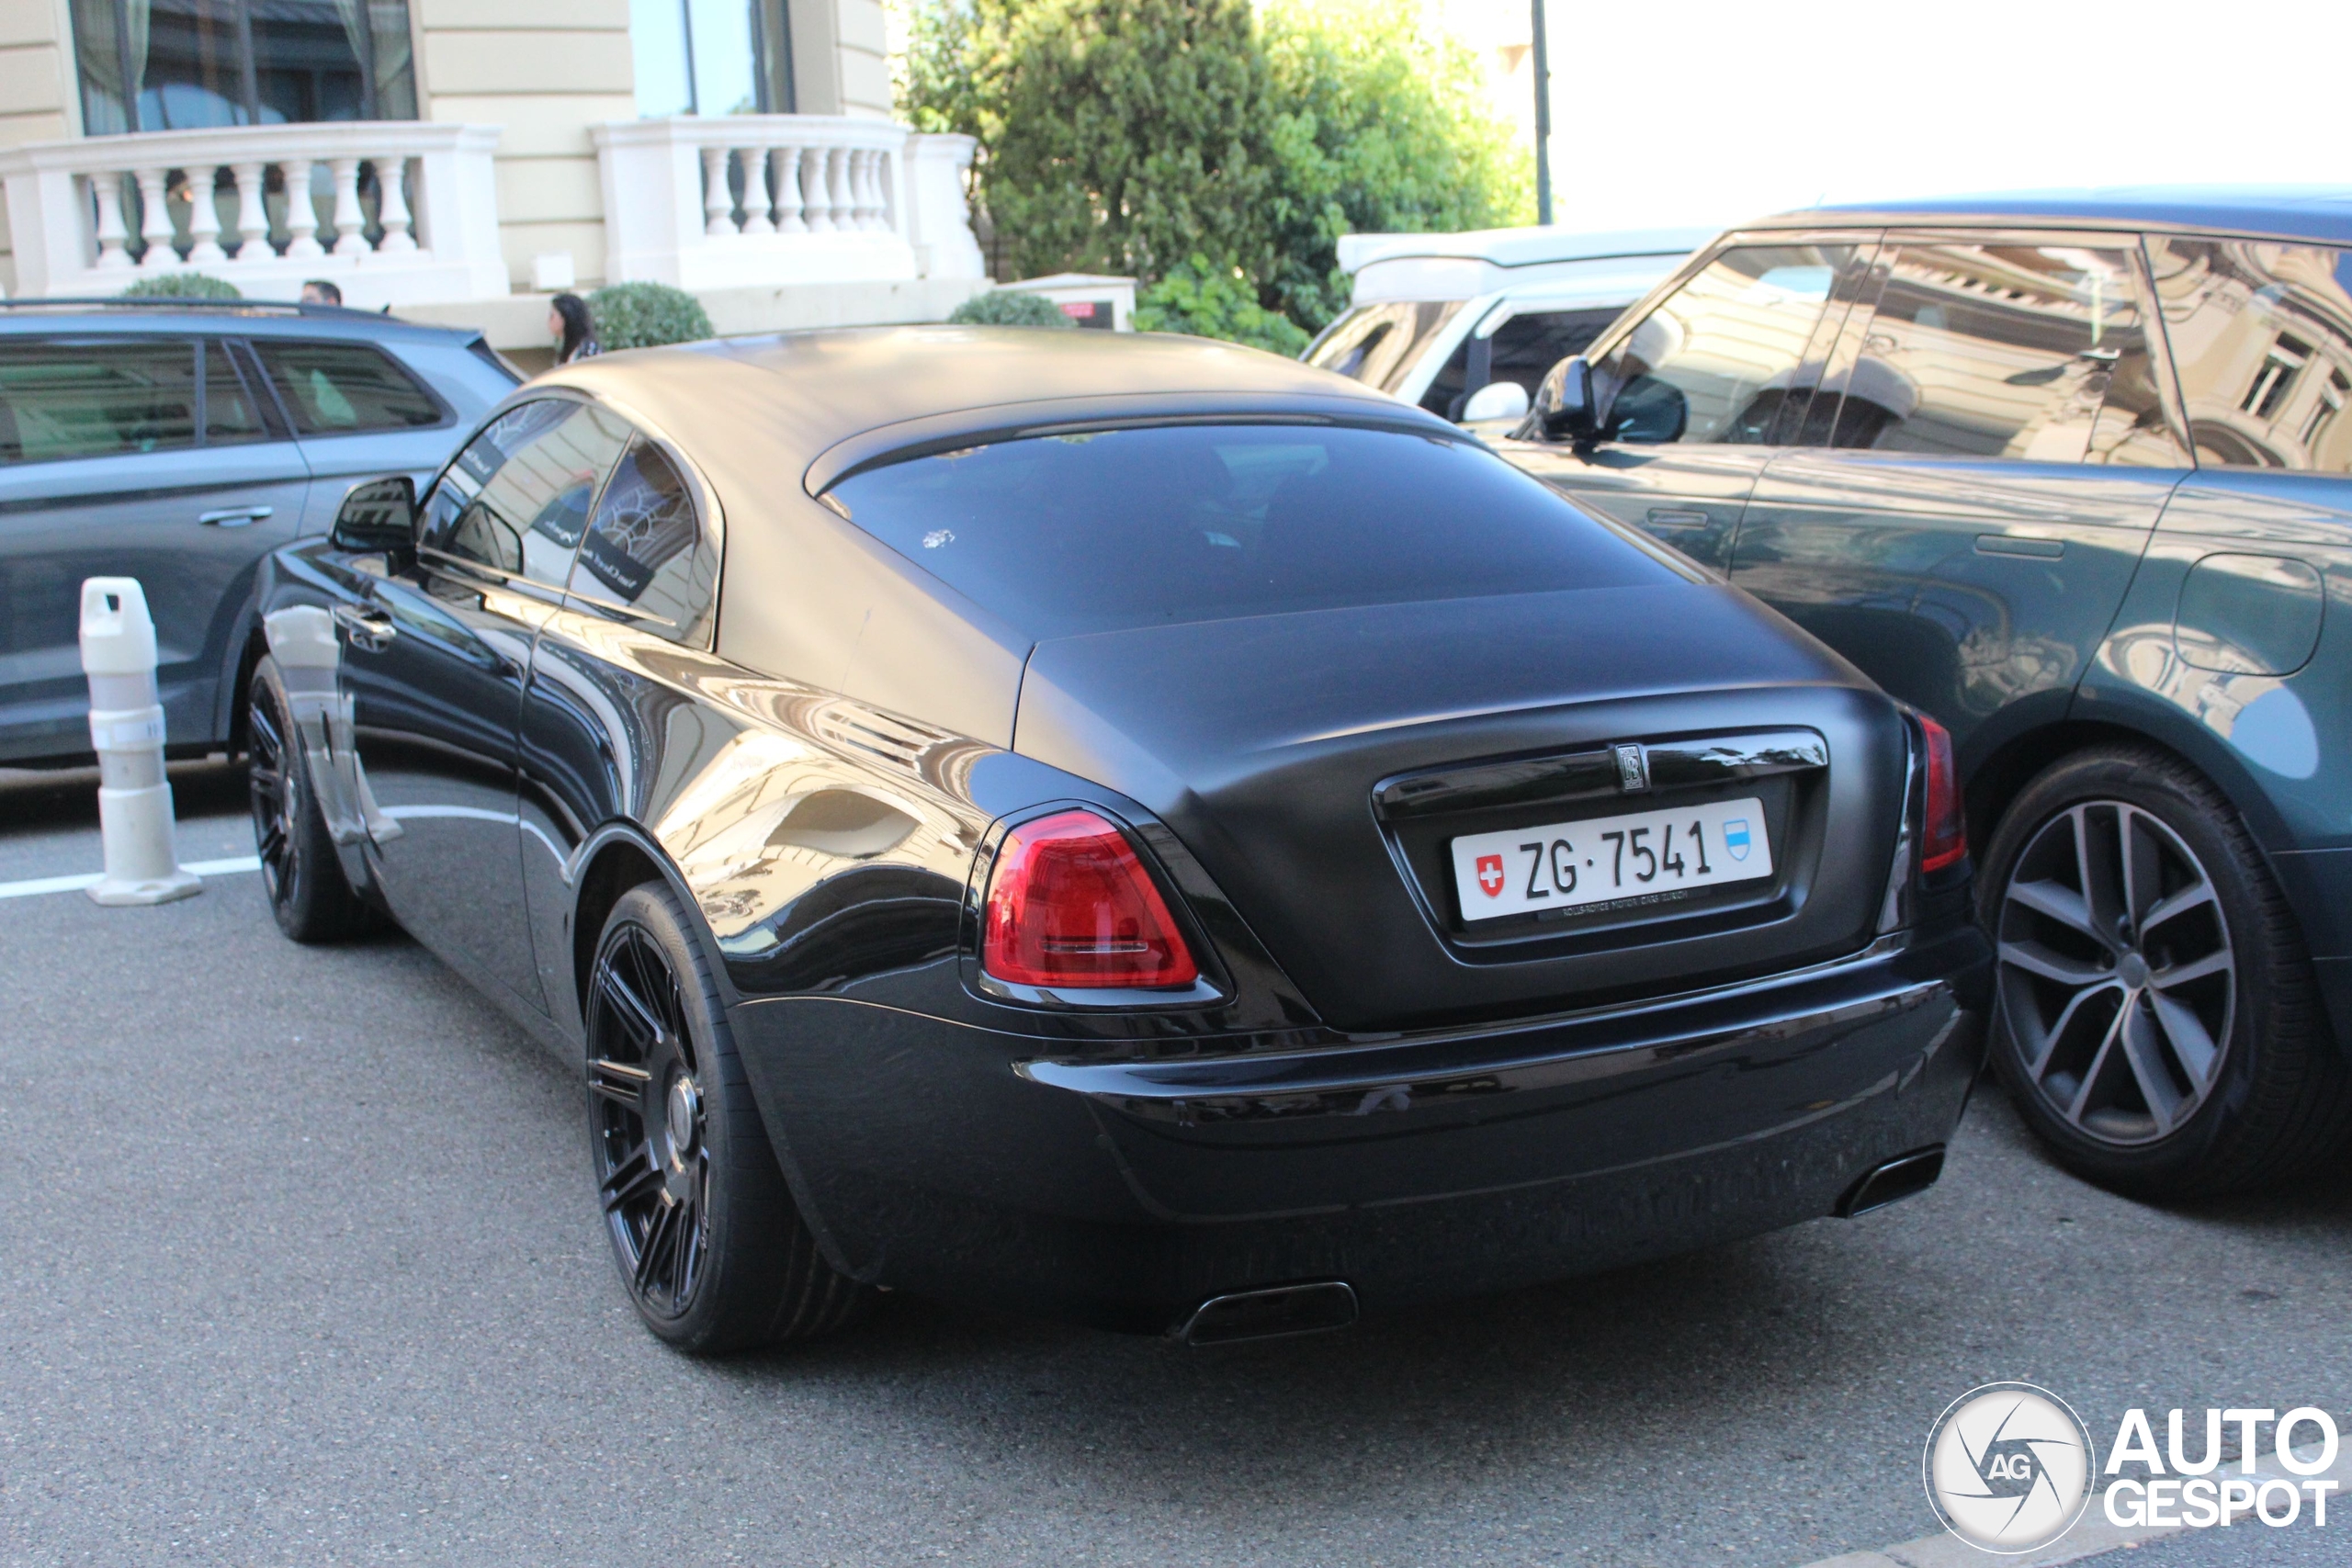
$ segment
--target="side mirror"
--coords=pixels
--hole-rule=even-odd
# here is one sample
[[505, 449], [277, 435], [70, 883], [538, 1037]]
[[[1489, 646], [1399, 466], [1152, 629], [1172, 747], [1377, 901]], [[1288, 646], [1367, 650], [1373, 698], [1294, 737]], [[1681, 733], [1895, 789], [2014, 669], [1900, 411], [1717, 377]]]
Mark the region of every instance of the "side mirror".
[[1530, 402], [1525, 389], [1516, 381], [1500, 380], [1490, 383], [1469, 396], [1461, 409], [1460, 422], [1465, 424], [1488, 421], [1522, 419], [1529, 411]]
[[362, 482], [348, 491], [338, 511], [329, 539], [335, 548], [358, 552], [405, 551], [413, 547], [416, 507], [414, 480], [408, 475], [397, 475]]
[[1590, 440], [1599, 434], [1600, 421], [1594, 394], [1593, 377], [1589, 363], [1582, 355], [1568, 357], [1552, 367], [1539, 386], [1532, 408], [1532, 419], [1544, 438], [1557, 441]]

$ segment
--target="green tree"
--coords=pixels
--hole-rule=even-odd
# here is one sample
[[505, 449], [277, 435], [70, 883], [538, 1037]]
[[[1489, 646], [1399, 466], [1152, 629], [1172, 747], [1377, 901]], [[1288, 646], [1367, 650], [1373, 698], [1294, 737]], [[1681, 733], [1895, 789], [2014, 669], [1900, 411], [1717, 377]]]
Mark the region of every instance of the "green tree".
[[1249, 0], [933, 0], [914, 16], [901, 82], [902, 107], [918, 129], [956, 130], [977, 136], [986, 150], [978, 191], [1007, 247], [1016, 276], [1066, 270], [1109, 272], [1153, 280], [1197, 249], [1234, 256], [1259, 276], [1274, 259], [1262, 216], [1272, 175], [1265, 163], [1268, 76]]
[[1458, 230], [1526, 220], [1530, 159], [1487, 108], [1476, 60], [1429, 25], [1419, 0], [1265, 0], [1261, 25], [1247, 0], [906, 0], [912, 8], [899, 85], [901, 113], [919, 129], [968, 132], [982, 142], [976, 193], [999, 231], [1016, 276], [1066, 270], [1105, 271], [1135, 276], [1165, 323], [1216, 323], [1269, 343], [1279, 334], [1231, 307], [1236, 268], [1241, 292], [1311, 332], [1346, 303], [1347, 279], [1337, 271], [1336, 241], [1348, 231]]
[[1532, 221], [1532, 155], [1493, 112], [1476, 57], [1435, 28], [1417, 0], [1271, 0], [1263, 15], [1263, 42], [1272, 79], [1273, 154], [1278, 172], [1268, 217], [1277, 265], [1260, 280], [1269, 300], [1303, 324], [1317, 330], [1347, 303], [1350, 281], [1338, 266], [1336, 242], [1349, 232], [1447, 232]]

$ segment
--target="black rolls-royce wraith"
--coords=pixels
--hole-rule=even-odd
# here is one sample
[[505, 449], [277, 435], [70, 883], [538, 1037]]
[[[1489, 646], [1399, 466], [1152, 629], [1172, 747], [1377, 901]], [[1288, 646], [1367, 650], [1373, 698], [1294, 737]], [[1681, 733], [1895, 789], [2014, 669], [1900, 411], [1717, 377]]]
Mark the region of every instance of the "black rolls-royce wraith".
[[952, 329], [818, 333], [600, 357], [542, 377], [502, 406], [419, 500], [399, 478], [356, 491], [330, 537], [274, 557], [252, 716], [255, 826], [278, 921], [298, 941], [337, 936], [389, 913], [584, 1073], [594, 1180], [621, 1275], [651, 1329], [688, 1349], [718, 1350], [832, 1327], [878, 1285], [1208, 1340], [1339, 1325], [1366, 1308], [1538, 1280], [1883, 1204], [1931, 1182], [1979, 1065], [1988, 952], [1968, 918], [1968, 863], [1945, 737], [1770, 612], [1634, 531], [1590, 517], [1442, 421], [1306, 367], [1201, 340]]

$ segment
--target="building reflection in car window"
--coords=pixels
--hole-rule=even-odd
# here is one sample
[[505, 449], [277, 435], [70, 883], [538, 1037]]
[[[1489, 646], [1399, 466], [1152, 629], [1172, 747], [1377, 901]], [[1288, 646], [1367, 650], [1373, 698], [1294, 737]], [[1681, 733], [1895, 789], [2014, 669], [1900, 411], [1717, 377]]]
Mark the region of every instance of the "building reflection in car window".
[[2186, 466], [2165, 421], [2151, 365], [2129, 252], [2062, 245], [1903, 243], [1894, 249], [1860, 356], [1842, 391], [1833, 446], [1950, 456]]
[[1608, 438], [1630, 443], [1758, 443], [1767, 439], [1827, 306], [1838, 274], [1856, 254], [1852, 244], [1746, 245], [1726, 251], [1669, 297], [1617, 345], [1602, 368], [1617, 389]]
[[978, 604], [1038, 637], [1316, 609], [1671, 582], [1674, 570], [1493, 455], [1461, 442], [1390, 431], [1208, 424], [1012, 440], [901, 461], [855, 473], [829, 491], [828, 501], [856, 525]]
[[546, 399], [525, 403], [503, 415], [465, 447], [443, 476], [427, 504], [421, 542], [429, 547], [559, 589], [566, 580], [600, 479], [628, 442], [628, 426], [605, 410], [564, 400]]
[[2247, 241], [2188, 239], [2151, 234], [2148, 253], [2199, 465], [2352, 472], [2352, 422], [2343, 412], [2352, 398], [2352, 251]]
[[718, 549], [699, 526], [691, 489], [673, 459], [658, 446], [639, 437], [622, 458], [596, 507], [594, 521], [583, 538], [570, 581], [570, 591], [591, 601], [615, 602], [669, 623], [681, 640], [702, 641], [717, 581]]

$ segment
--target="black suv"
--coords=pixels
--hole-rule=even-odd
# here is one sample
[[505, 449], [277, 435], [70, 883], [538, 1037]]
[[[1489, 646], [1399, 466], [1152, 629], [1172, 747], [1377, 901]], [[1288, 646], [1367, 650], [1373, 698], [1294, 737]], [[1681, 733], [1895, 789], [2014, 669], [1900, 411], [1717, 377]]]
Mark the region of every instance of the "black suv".
[[253, 604], [259, 563], [275, 547], [325, 529], [353, 483], [394, 470], [429, 480], [464, 432], [518, 379], [476, 332], [415, 324], [351, 309], [251, 302], [26, 300], [0, 303], [0, 766], [87, 760], [87, 697], [78, 653], [79, 584], [92, 574], [138, 577], [155, 623], [169, 751], [198, 754], [236, 741], [231, 728], [245, 711], [242, 684], [260, 647]]
[[1995, 1060], [2027, 1118], [2076, 1171], [2150, 1196], [2224, 1190], [2275, 1178], [2342, 1146], [2352, 1101], [2352, 193], [2155, 190], [1954, 199], [1796, 212], [1719, 238], [1578, 355], [1554, 367], [1504, 454], [1582, 502], [1669, 542], [1785, 614], [1953, 732], [1981, 863], [1980, 909], [2001, 955]]

